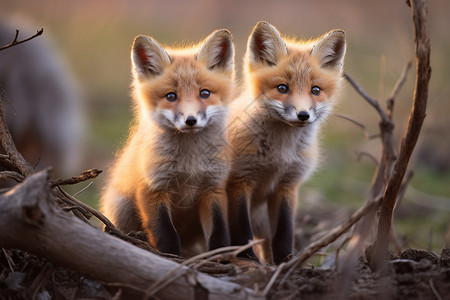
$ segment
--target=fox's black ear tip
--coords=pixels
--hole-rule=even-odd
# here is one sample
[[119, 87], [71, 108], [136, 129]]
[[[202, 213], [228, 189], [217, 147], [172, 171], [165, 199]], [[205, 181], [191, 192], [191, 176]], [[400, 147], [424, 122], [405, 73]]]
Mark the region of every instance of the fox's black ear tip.
[[340, 38], [345, 41], [347, 37], [347, 35], [345, 31], [341, 29], [334, 29], [329, 32], [329, 35], [333, 35]]
[[271, 25], [268, 22], [264, 21], [260, 21], [255, 25], [254, 30], [254, 31], [268, 29], [266, 28], [270, 28]]
[[261, 26], [268, 26], [272, 25], [268, 22], [264, 20], [260, 21], [258, 21], [256, 25], [256, 27]]
[[226, 29], [219, 29], [210, 34], [211, 35], [207, 38], [219, 39], [223, 41], [228, 41], [231, 43], [233, 43], [233, 37], [230, 31]]
[[137, 41], [142, 41], [146, 39], [148, 39], [148, 37], [144, 35], [139, 35], [135, 37], [134, 39], [135, 43]]
[[134, 47], [144, 45], [142, 44], [147, 44], [151, 39], [150, 37], [143, 35], [139, 35], [134, 38], [133, 45]]
[[218, 30], [214, 33], [219, 34], [227, 35], [231, 37], [232, 36], [231, 32], [227, 29], [220, 29]]

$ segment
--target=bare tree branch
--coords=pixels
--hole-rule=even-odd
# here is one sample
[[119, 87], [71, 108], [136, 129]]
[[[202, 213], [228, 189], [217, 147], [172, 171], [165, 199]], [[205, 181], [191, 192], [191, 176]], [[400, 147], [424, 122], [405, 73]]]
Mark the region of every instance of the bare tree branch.
[[367, 130], [366, 126], [360, 122], [353, 119], [347, 116], [335, 113], [336, 114], [332, 114], [337, 117], [348, 121], [361, 128], [365, 136], [368, 140], [379, 137], [381, 135], [377, 134], [370, 134]]
[[382, 204], [376, 242], [375, 244], [373, 261], [371, 263], [372, 268], [378, 270], [385, 264], [389, 254], [389, 236], [394, 206], [411, 156], [419, 136], [426, 113], [426, 107], [428, 95], [428, 87], [431, 74], [430, 59], [430, 40], [427, 19], [428, 10], [424, 0], [411, 0], [411, 8], [415, 38], [416, 68], [416, 81], [412, 107], [407, 128], [402, 141], [399, 156], [395, 164], [387, 185], [384, 195], [384, 199]]
[[413, 61], [414, 60], [410, 60], [406, 65], [401, 74], [399, 78], [386, 101], [387, 105], [386, 113], [389, 118], [392, 119], [392, 117], [394, 102], [395, 97], [397, 96], [401, 88], [405, 82], [406, 80], [407, 74], [412, 65]]
[[75, 176], [68, 179], [62, 179], [54, 181], [51, 183], [51, 187], [54, 187], [62, 185], [71, 185], [79, 183], [87, 180], [96, 178], [103, 171], [94, 168], [94, 169], [87, 170], [82, 172], [79, 176]]
[[378, 207], [381, 201], [381, 197], [371, 202], [366, 202], [366, 204], [359, 209], [345, 222], [329, 232], [321, 238], [314, 242], [308, 245], [303, 251], [299, 253], [291, 260], [284, 265], [285, 268], [289, 268], [288, 273], [287, 271], [280, 283], [281, 284], [286, 280], [295, 269], [322, 248], [330, 244], [347, 231], [364, 216], [369, 212], [375, 208]]
[[360, 161], [363, 156], [367, 157], [377, 166], [379, 163], [377, 159], [371, 154], [365, 151], [356, 151], [355, 153], [357, 156], [357, 160]]
[[344, 73], [344, 77], [367, 102], [374, 107], [379, 114], [381, 116], [382, 120], [387, 120], [388, 118], [385, 112], [382, 108], [377, 100], [373, 98], [365, 92], [362, 88], [348, 73]]
[[0, 51], [7, 49], [12, 47], [23, 43], [31, 40], [43, 34], [43, 28], [39, 29], [36, 34], [25, 39], [19, 41], [17, 40], [18, 38], [19, 30], [16, 30], [16, 33], [14, 39], [11, 43], [0, 48]]

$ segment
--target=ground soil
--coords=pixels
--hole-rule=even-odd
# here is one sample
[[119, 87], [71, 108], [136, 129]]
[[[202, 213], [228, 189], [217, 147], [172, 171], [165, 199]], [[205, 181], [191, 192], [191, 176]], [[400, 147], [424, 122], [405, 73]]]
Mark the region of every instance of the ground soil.
[[[281, 275], [268, 294], [268, 299], [438, 299], [450, 299], [450, 248], [444, 248], [440, 254], [427, 251], [410, 249], [403, 252], [400, 257], [393, 258], [386, 267], [378, 272], [372, 272], [363, 259], [359, 260], [354, 268], [349, 269], [338, 272], [333, 269], [323, 269], [311, 267], [303, 267], [292, 274], [284, 283], [280, 284]], [[111, 289], [89, 278], [35, 256], [16, 249], [2, 249], [0, 256], [0, 299], [110, 299], [117, 295], [118, 288]], [[265, 266], [249, 262], [242, 261], [234, 263], [206, 265], [201, 271], [228, 280], [234, 281], [253, 289], [263, 290], [269, 281], [275, 269], [273, 266]]]

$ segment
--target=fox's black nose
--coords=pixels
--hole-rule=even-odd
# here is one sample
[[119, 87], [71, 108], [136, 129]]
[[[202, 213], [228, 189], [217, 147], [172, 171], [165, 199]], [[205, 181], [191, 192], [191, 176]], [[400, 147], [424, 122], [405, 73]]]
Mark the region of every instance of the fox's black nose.
[[185, 121], [186, 125], [190, 126], [194, 126], [197, 122], [196, 118], [193, 116], [188, 116], [186, 120]]
[[300, 111], [297, 116], [300, 121], [304, 121], [308, 120], [310, 116], [308, 112], [306, 111]]

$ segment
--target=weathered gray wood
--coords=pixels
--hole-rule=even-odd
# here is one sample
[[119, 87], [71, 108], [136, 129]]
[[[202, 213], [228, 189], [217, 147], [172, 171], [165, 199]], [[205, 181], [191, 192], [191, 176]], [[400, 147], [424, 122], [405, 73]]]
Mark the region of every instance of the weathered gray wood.
[[[170, 271], [180, 266], [176, 263], [165, 259], [129, 244], [117, 238], [111, 236], [83, 222], [77, 218], [59, 209], [52, 200], [53, 196], [48, 179], [48, 172], [44, 171], [31, 176], [15, 188], [0, 197], [0, 247], [17, 248], [25, 250], [84, 274], [92, 278], [133, 290], [146, 291], [156, 281]], [[252, 291], [239, 285], [221, 280], [193, 270], [189, 270], [156, 293], [157, 297], [164, 299], [195, 299], [200, 296], [208, 296], [208, 299], [259, 299]]]

